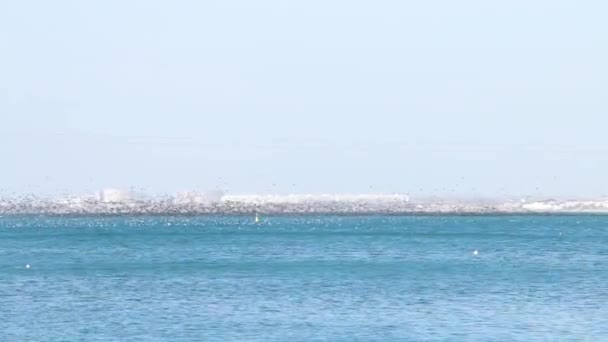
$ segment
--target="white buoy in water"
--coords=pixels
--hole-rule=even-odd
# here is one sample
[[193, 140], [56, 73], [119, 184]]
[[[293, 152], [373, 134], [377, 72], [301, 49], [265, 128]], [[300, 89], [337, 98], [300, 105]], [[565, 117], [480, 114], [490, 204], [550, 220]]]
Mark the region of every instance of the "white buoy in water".
[[26, 264], [25, 267], [27, 269], [31, 268], [30, 267], [30, 264]]
[[479, 253], [477, 249], [473, 251], [473, 255], [476, 255], [476, 257]]
[[256, 212], [254, 222], [257, 223], [261, 222], [260, 221], [259, 216]]

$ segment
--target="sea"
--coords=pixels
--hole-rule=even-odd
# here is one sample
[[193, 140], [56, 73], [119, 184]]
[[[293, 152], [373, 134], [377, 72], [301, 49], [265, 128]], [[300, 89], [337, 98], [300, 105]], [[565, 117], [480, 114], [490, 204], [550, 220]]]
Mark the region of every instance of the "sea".
[[252, 216], [6, 216], [0, 217], [0, 341], [608, 341], [608, 216], [597, 215], [449, 216], [262, 216], [257, 224]]

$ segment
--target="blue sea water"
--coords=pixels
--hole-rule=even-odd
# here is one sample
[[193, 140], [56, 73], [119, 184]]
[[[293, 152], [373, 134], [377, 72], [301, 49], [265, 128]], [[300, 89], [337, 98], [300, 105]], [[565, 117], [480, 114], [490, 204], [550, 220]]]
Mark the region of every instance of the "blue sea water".
[[608, 216], [345, 216], [263, 217], [261, 223], [255, 224], [252, 217], [73, 217], [7, 216], [0, 218], [0, 341], [459, 341], [608, 340]]

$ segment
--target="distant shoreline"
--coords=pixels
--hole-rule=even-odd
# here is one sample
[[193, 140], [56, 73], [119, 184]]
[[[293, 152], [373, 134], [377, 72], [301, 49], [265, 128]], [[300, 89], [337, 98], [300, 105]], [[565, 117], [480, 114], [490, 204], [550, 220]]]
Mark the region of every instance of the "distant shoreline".
[[[417, 212], [388, 213], [382, 212], [370, 213], [372, 212], [358, 213], [333, 213], [325, 212], [321, 213], [310, 212], [306, 213], [259, 213], [266, 217], [327, 217], [331, 216], [340, 217], [371, 217], [376, 216], [399, 217], [489, 217], [548, 216], [561, 216], [565, 217], [574, 216], [608, 216], [608, 212], [469, 212], [465, 213], [459, 212], [427, 212], [423, 213]], [[147, 213], [54, 213], [50, 212], [40, 213], [27, 212], [19, 213], [6, 213], [0, 212], [0, 219], [4, 218], [30, 216], [36, 217], [100, 217], [104, 218], [111, 217], [251, 217], [254, 213]]]
[[475, 210], [434, 211], [430, 210], [425, 211], [387, 210], [353, 210], [347, 211], [315, 210], [304, 211], [298, 210], [265, 210], [261, 208], [257, 210], [145, 210], [131, 210], [127, 209], [115, 210], [59, 210], [55, 208], [18, 209], [6, 210], [0, 207], [0, 216], [70, 216], [74, 217], [83, 216], [184, 216], [254, 216], [256, 213], [263, 216], [271, 216], [275, 217], [286, 216], [406, 216], [528, 216], [578, 216], [583, 215], [608, 216], [608, 211], [592, 211], [588, 210], [574, 211], [521, 211]]
[[136, 199], [121, 193], [112, 197], [81, 197], [73, 196], [55, 199], [30, 196], [0, 199], [0, 215], [85, 215], [116, 216], [132, 215], [178, 216], [227, 215], [241, 216], [258, 214], [279, 216], [318, 215], [358, 216], [381, 215], [416, 216], [436, 216], [440, 215], [463, 216], [545, 215], [608, 215], [608, 199], [578, 200], [529, 200], [525, 199], [504, 201], [483, 199], [462, 200], [437, 198], [429, 199], [412, 199], [406, 195], [257, 195], [207, 196], [189, 193], [186, 197], [163, 197], [143, 199]]

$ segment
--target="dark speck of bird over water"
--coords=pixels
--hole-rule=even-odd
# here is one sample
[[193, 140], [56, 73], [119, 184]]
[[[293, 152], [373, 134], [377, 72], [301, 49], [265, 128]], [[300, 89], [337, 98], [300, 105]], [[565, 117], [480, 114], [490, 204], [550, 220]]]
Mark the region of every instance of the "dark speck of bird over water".
[[254, 216], [50, 216], [6, 215], [0, 218], [0, 316], [2, 341], [322, 341], [519, 340], [601, 340], [607, 333], [608, 297], [608, 215], [449, 216], [262, 216], [255, 222]]

